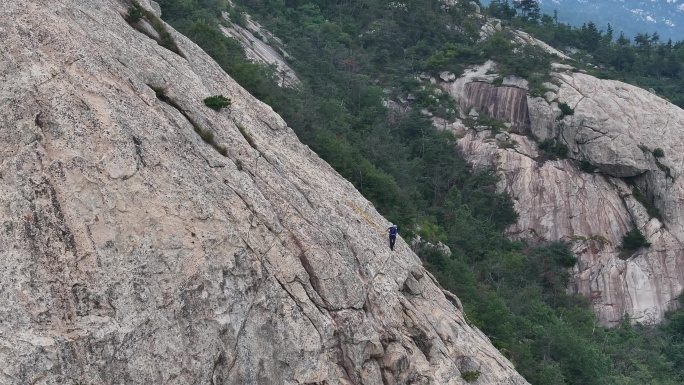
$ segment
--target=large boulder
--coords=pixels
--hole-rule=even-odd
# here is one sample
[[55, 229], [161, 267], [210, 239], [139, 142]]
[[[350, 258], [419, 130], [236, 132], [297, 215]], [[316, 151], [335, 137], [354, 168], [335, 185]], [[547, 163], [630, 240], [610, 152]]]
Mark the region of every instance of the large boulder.
[[[560, 138], [571, 148], [570, 157], [589, 162], [607, 175], [618, 177], [638, 177], [636, 181], [654, 201], [655, 206], [659, 209], [668, 228], [678, 240], [684, 241], [684, 182], [679, 177], [684, 169], [684, 159], [681, 155], [684, 148], [684, 134], [681, 129], [684, 125], [684, 110], [645, 90], [616, 81], [597, 79], [589, 75], [578, 73], [558, 73], [557, 77], [561, 84], [557, 99], [574, 109], [574, 113], [563, 118], [559, 125]], [[655, 157], [656, 150], [662, 151], [663, 157]]]
[[[573, 160], [544, 160], [533, 141], [527, 137], [512, 134], [511, 139], [518, 143], [513, 149], [503, 149], [490, 139], [490, 133], [471, 130], [458, 142], [466, 155], [477, 167], [497, 169], [502, 179], [499, 188], [512, 196], [519, 220], [506, 231], [512, 238], [539, 241], [563, 240], [570, 242], [579, 262], [573, 269], [573, 281], [568, 290], [591, 298], [600, 321], [608, 327], [619, 324], [627, 313], [635, 322], [658, 323], [666, 311], [676, 308], [676, 298], [684, 286], [683, 255], [682, 244], [658, 218], [650, 218], [646, 210], [632, 195], [632, 188], [622, 180], [599, 173], [581, 172]], [[650, 248], [645, 248], [629, 254], [621, 253], [622, 237], [635, 226], [642, 230], [652, 244]]]

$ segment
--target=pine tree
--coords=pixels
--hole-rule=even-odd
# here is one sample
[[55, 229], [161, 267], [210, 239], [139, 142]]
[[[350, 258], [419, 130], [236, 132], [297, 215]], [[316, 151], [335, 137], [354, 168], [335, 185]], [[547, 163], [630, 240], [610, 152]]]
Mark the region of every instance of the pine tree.
[[522, 19], [535, 21], [539, 19], [541, 15], [540, 8], [537, 0], [513, 0], [513, 5], [520, 13]]
[[604, 46], [608, 46], [612, 43], [614, 35], [614, 31], [610, 23], [608, 23], [606, 33], [603, 35], [602, 42]]
[[489, 12], [495, 17], [506, 20], [510, 20], [515, 16], [516, 12], [514, 8], [509, 5], [508, 0], [493, 0], [490, 4], [488, 8]]

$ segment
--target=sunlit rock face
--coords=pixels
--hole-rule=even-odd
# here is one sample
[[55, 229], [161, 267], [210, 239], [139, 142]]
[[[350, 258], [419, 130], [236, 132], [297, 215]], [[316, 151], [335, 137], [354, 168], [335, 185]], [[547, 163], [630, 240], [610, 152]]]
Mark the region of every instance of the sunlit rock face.
[[[0, 319], [0, 384], [409, 384], [465, 384], [462, 373], [479, 371], [478, 384], [526, 384], [509, 363], [465, 317], [457, 298], [441, 289], [402, 240], [392, 254], [386, 244], [386, 220], [347, 182], [305, 146], [279, 116], [240, 87], [195, 45], [169, 28], [180, 50], [172, 52], [123, 21], [130, 4], [114, 0], [15, 0], [0, 6], [0, 30], [4, 39], [0, 52]], [[232, 105], [217, 112], [203, 105], [204, 97], [221, 94], [231, 98]], [[139, 27], [155, 37], [152, 23]]]
[[[540, 139], [554, 139], [568, 146], [568, 159], [550, 160], [529, 137], [511, 134], [511, 139], [504, 147], [487, 131], [469, 131], [460, 141], [461, 147], [472, 162], [480, 167], [494, 167], [502, 177], [500, 188], [512, 195], [520, 218], [509, 230], [511, 237], [540, 240], [565, 240], [571, 242], [580, 262], [573, 270], [574, 279], [569, 290], [591, 298], [601, 322], [609, 326], [620, 322], [626, 313], [636, 322], [653, 323], [661, 321], [666, 311], [675, 308], [684, 284], [684, 264], [682, 246], [684, 239], [684, 191], [679, 177], [684, 169], [684, 111], [647, 91], [617, 81], [601, 80], [585, 74], [569, 72], [557, 72], [544, 98], [526, 96], [529, 131], [520, 130], [521, 125], [511, 118], [522, 114], [494, 115], [512, 123], [512, 128], [524, 133], [528, 132]], [[496, 111], [498, 106], [521, 105], [521, 96], [479, 85], [483, 78], [467, 74], [448, 86], [460, 104], [486, 112]], [[644, 233], [651, 246], [631, 253], [620, 252], [623, 236], [635, 226]], [[635, 185], [654, 206], [650, 215], [634, 194]], [[559, 107], [563, 102], [573, 110], [564, 116]], [[580, 170], [580, 161], [586, 166]]]

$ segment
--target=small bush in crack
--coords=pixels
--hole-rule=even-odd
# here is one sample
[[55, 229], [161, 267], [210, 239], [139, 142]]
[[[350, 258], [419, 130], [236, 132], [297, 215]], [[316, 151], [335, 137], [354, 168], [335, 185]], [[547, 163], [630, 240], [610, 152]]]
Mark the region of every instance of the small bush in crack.
[[549, 159], [554, 160], [561, 158], [567, 158], [567, 154], [569, 149], [567, 145], [555, 139], [547, 138], [539, 143], [539, 149], [547, 155]]
[[635, 251], [642, 247], [648, 247], [651, 245], [646, 239], [643, 233], [637, 228], [632, 228], [623, 238], [622, 250], [629, 252]]
[[237, 123], [235, 123], [239, 131], [243, 136], [248, 143], [252, 148], [257, 149], [256, 143], [254, 141], [251, 135], [246, 129], [244, 126], [236, 122]]
[[214, 136], [214, 132], [210, 130], [206, 129], [208, 130], [201, 130], [199, 133], [202, 138], [206, 143], [213, 144]]
[[461, 377], [466, 381], [468, 381], [468, 382], [477, 380], [480, 376], [482, 372], [475, 370], [477, 371], [465, 371], [461, 373]]
[[208, 97], [204, 99], [204, 104], [208, 107], [214, 109], [215, 111], [219, 111], [223, 108], [231, 105], [232, 101], [228, 98], [222, 95], [216, 95], [214, 96]]
[[513, 140], [506, 140], [508, 141], [498, 142], [498, 147], [502, 149], [510, 149], [514, 148], [519, 144], [517, 141]]
[[664, 150], [661, 148], [655, 148], [652, 153], [656, 158], [660, 158], [665, 156]]
[[125, 19], [129, 24], [133, 24], [139, 22], [144, 16], [144, 14], [142, 10], [139, 6], [132, 6], [128, 8], [128, 13]]
[[593, 173], [597, 168], [588, 161], [586, 160], [582, 160], [579, 162], [579, 166], [580, 170], [581, 170], [588, 173]]
[[558, 106], [561, 112], [560, 120], [566, 116], [573, 115], [575, 110], [566, 103], [558, 103]]
[[[137, 0], [132, 0], [132, 6], [128, 8], [128, 13], [124, 18], [133, 28], [158, 42], [158, 44], [182, 57], [185, 57], [180, 50], [175, 41], [162, 20], [153, 13], [142, 7]], [[143, 19], [147, 19], [157, 33], [158, 37], [151, 34], [143, 27], [139, 24]]]
[[632, 191], [632, 196], [640, 203], [645, 207], [648, 213], [650, 218], [657, 218], [662, 221], [662, 216], [660, 212], [656, 207], [653, 201], [637, 186], [633, 186]]

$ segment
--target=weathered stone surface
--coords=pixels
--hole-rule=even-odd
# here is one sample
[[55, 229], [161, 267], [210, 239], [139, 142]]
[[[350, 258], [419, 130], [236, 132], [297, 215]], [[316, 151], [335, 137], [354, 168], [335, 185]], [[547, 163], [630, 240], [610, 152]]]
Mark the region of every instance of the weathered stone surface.
[[[528, 112], [530, 120], [530, 131], [541, 140], [556, 138], [559, 132], [558, 119], [561, 114], [561, 112], [556, 102], [552, 102], [550, 103], [545, 99], [537, 97], [527, 96], [527, 102]], [[555, 94], [553, 99], [556, 99]]]
[[479, 32], [480, 36], [480, 41], [486, 40], [498, 32], [502, 31], [501, 21], [497, 19], [492, 19], [494, 20], [489, 20], [483, 24]]
[[574, 67], [568, 64], [560, 63], [551, 63], [551, 67], [556, 71], [570, 71], [574, 69]]
[[448, 71], [444, 71], [440, 73], [440, 79], [445, 82], [451, 82], [455, 80], [456, 79], [456, 75], [453, 73]]
[[[185, 58], [167, 50], [129, 26], [123, 19], [129, 4], [115, 0], [19, 0], [3, 3], [0, 14], [3, 45], [0, 54], [0, 301], [0, 383], [7, 384], [301, 384], [308, 383], [351, 384], [410, 383], [463, 384], [455, 357], [468, 357], [482, 372], [477, 384], [527, 384], [479, 331], [467, 323], [457, 298], [439, 288], [402, 239], [392, 254], [386, 246], [386, 220], [348, 183], [306, 147], [274, 112], [242, 89], [193, 43], [171, 30]], [[205, 97], [218, 94], [232, 98], [232, 106], [217, 113], [202, 104]], [[212, 131], [214, 147], [202, 140], [197, 130]]]
[[466, 69], [462, 75], [451, 84], [443, 85], [455, 98], [459, 102], [463, 99], [464, 91], [467, 84], [474, 82], [486, 82], [491, 83], [499, 76], [495, 73], [496, 65], [493, 61], [489, 60], [484, 63], [484, 64]]
[[558, 92], [560, 89], [561, 88], [557, 85], [550, 82], [546, 82], [542, 83], [542, 86], [549, 90], [553, 92]]
[[[557, 74], [563, 85], [559, 92], [559, 101], [564, 102], [575, 110], [574, 114], [563, 119], [562, 136], [571, 147], [572, 151], [580, 154], [597, 167], [609, 175], [620, 177], [637, 176], [655, 167], [651, 153], [644, 153], [640, 146], [652, 149], [665, 146], [683, 144], [681, 140], [670, 127], [684, 124], [684, 115], [680, 109], [641, 89], [614, 81], [603, 81], [584, 74]], [[662, 144], [664, 136], [668, 137]]]
[[520, 88], [527, 90], [529, 90], [529, 83], [526, 79], [516, 76], [506, 76], [503, 80], [502, 85]]
[[502, 132], [495, 135], [495, 139], [500, 142], [505, 142], [509, 140], [510, 139], [510, 135], [509, 134], [505, 132]]

